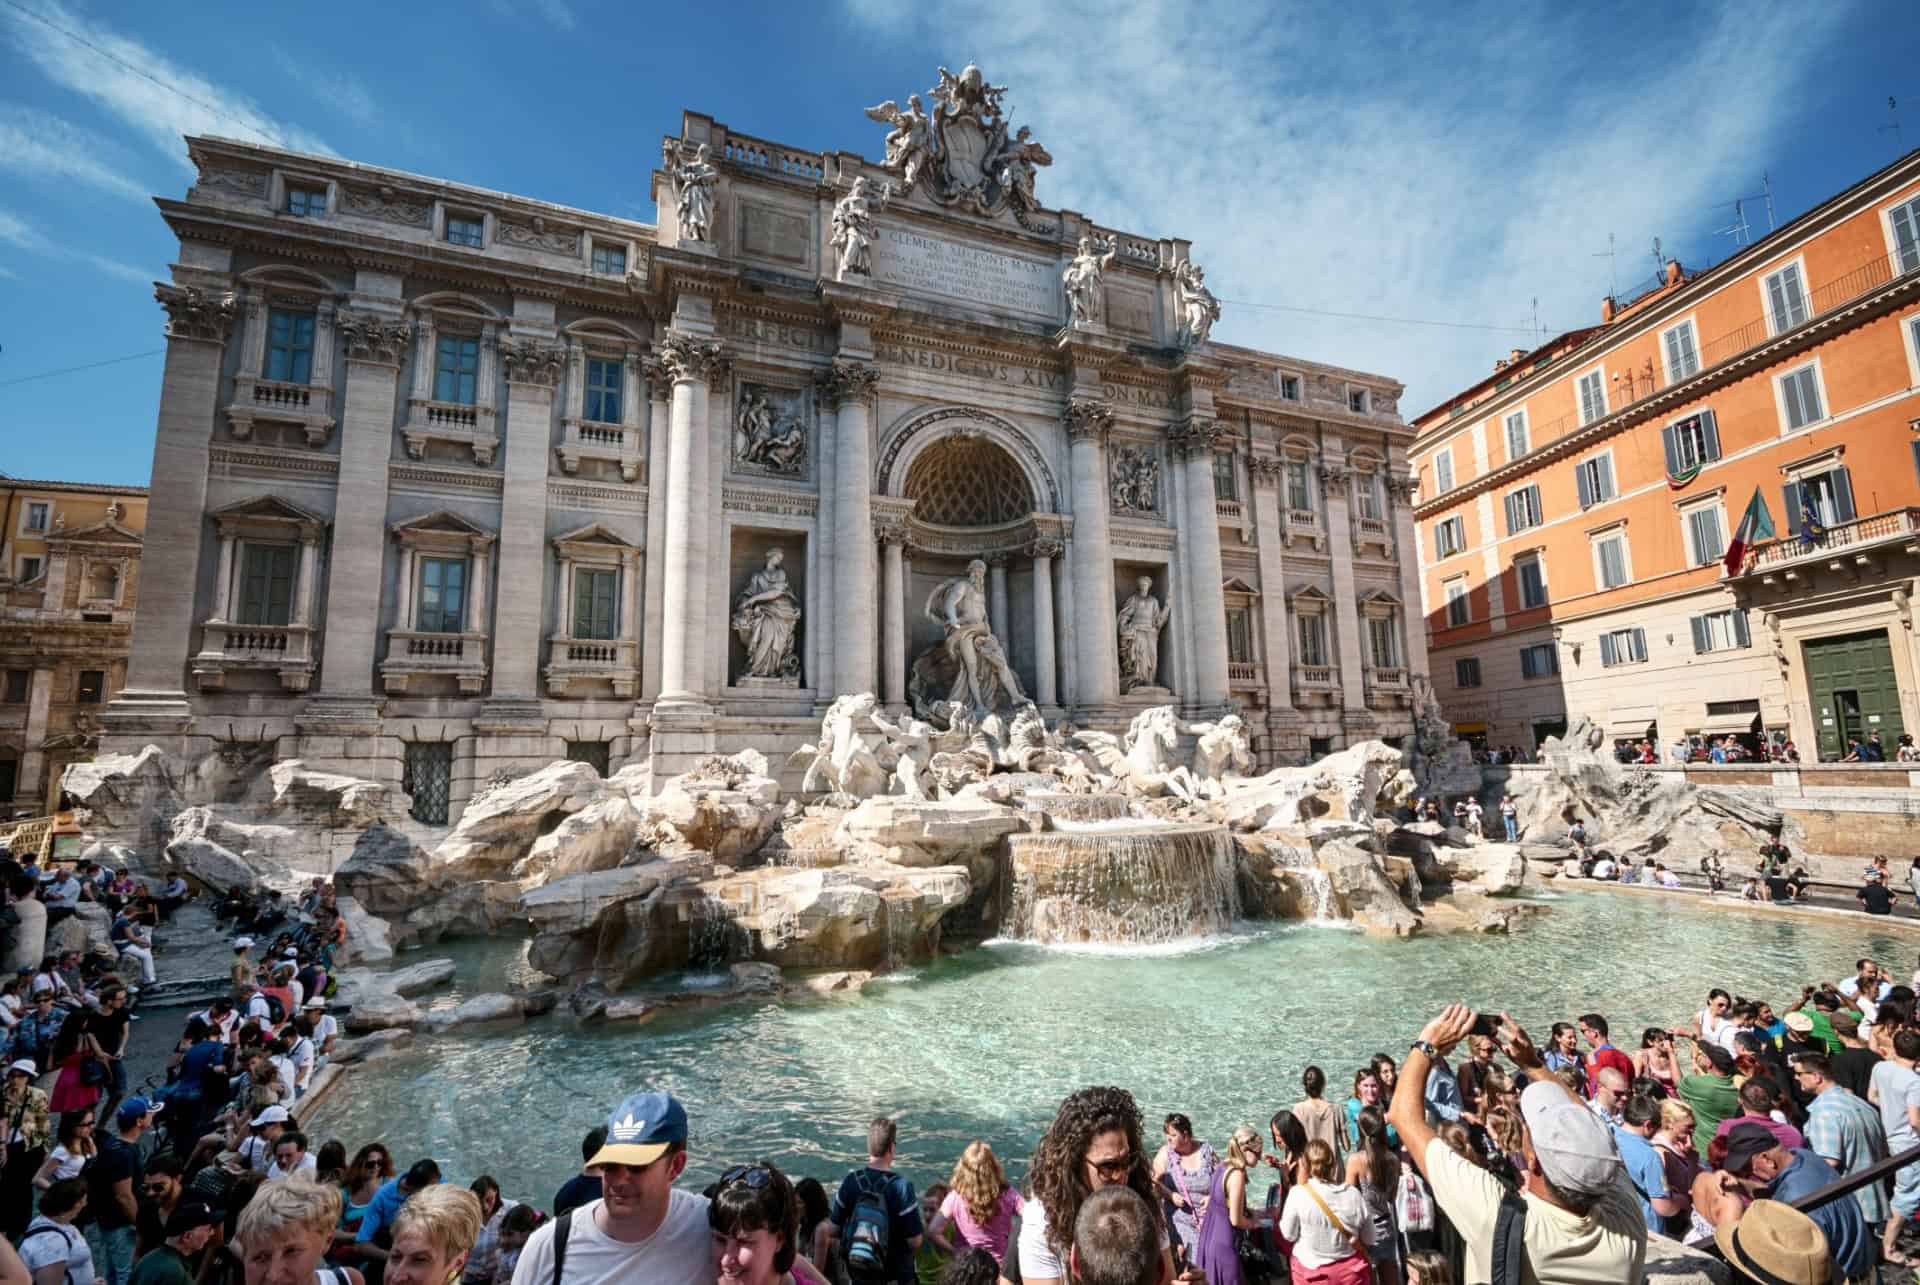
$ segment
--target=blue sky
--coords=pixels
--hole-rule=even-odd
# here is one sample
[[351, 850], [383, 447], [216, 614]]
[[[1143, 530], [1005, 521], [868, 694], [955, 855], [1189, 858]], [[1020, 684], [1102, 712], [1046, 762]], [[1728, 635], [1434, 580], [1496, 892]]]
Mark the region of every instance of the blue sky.
[[[1920, 146], [1920, 29], [1909, 2], [1673, 6], [1274, 5], [1020, 0], [934, 5], [888, 0], [629, 6], [589, 0], [479, 0], [469, 4], [161, 5], [0, 0], [0, 470], [17, 476], [145, 483], [164, 345], [149, 282], [164, 277], [176, 247], [148, 196], [182, 196], [192, 177], [181, 132], [248, 137], [649, 220], [648, 173], [684, 107], [707, 112], [737, 130], [799, 147], [880, 153], [884, 131], [861, 108], [930, 87], [937, 66], [977, 61], [1056, 159], [1039, 183], [1040, 199], [1146, 235], [1187, 236], [1226, 307], [1216, 338], [1390, 374], [1407, 382], [1409, 415], [1481, 376], [1509, 346], [1527, 346], [1534, 298], [1548, 331], [1591, 323], [1610, 284], [1609, 232], [1622, 293], [1651, 278], [1653, 237], [1691, 266], [1725, 257], [1733, 197], [1759, 192], [1766, 172], [1783, 222], [1894, 158], [1886, 98], [1902, 102], [1905, 146]], [[1461, 322], [1441, 328], [1328, 316], [1324, 312]], [[41, 373], [125, 357], [134, 359], [47, 379]]]

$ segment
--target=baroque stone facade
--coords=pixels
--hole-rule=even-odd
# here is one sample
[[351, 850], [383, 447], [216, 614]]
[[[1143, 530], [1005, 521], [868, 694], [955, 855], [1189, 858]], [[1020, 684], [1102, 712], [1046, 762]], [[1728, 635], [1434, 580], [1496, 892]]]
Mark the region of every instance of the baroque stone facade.
[[[838, 694], [869, 691], [899, 711], [914, 662], [943, 636], [923, 607], [933, 589], [984, 561], [991, 625], [1021, 686], [1049, 717], [1120, 731], [1145, 704], [1170, 699], [1196, 719], [1238, 706], [1268, 763], [1411, 730], [1410, 675], [1424, 671], [1423, 637], [1401, 615], [1419, 591], [1405, 487], [1408, 439], [1394, 380], [1215, 342], [1218, 307], [1181, 239], [1147, 239], [1042, 206], [1035, 167], [1052, 163], [974, 67], [942, 75], [933, 116], [887, 103], [885, 163], [754, 140], [690, 112], [653, 177], [659, 227], [470, 187], [209, 138], [188, 140], [201, 181], [160, 209], [182, 244], [172, 283], [159, 288], [170, 339], [155, 458], [155, 550], [128, 690], [108, 714], [110, 744], [204, 754], [226, 740], [276, 740], [279, 754], [408, 785], [423, 820], [453, 815], [485, 784], [564, 755], [614, 767], [652, 755], [661, 776], [716, 751], [799, 744]], [[1116, 618], [1144, 575], [1167, 611], [1152, 682], [1123, 694]]]

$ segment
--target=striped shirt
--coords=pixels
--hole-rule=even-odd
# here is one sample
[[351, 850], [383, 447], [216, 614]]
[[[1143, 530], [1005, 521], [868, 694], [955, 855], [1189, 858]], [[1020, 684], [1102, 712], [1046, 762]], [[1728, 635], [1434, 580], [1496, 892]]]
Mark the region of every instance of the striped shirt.
[[[1809, 1106], [1805, 1134], [1809, 1148], [1833, 1165], [1843, 1176], [1859, 1173], [1889, 1155], [1879, 1113], [1875, 1108], [1837, 1084], [1819, 1093]], [[1869, 1183], [1853, 1193], [1868, 1224], [1884, 1220], [1889, 1211], [1882, 1183]]]

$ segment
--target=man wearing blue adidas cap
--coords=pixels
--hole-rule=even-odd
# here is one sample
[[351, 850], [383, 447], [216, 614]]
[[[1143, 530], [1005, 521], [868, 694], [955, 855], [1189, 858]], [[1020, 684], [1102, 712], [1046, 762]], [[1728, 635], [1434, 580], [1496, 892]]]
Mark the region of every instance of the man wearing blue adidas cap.
[[687, 1119], [683, 1107], [668, 1093], [639, 1093], [621, 1101], [606, 1121], [606, 1143], [587, 1163], [601, 1176], [603, 1195], [537, 1228], [527, 1242], [513, 1274], [513, 1285], [710, 1285], [714, 1275], [706, 1198], [673, 1186], [687, 1164]]

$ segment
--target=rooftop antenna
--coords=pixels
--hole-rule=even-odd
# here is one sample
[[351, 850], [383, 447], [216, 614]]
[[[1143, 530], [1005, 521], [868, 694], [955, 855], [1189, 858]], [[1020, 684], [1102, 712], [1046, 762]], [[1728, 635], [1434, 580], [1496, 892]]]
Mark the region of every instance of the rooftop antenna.
[[1889, 115], [1889, 123], [1879, 128], [1878, 132], [1884, 133], [1891, 132], [1894, 136], [1896, 144], [1896, 155], [1904, 155], [1905, 152], [1895, 97], [1890, 95], [1887, 99], [1887, 104]]
[[1651, 253], [1655, 264], [1655, 281], [1657, 285], [1664, 280], [1666, 258], [1663, 252], [1661, 238], [1655, 236], [1652, 241]]
[[1763, 171], [1763, 190], [1769, 221], [1769, 235], [1776, 229], [1774, 204], [1771, 191], [1770, 176], [1767, 172]]
[[1615, 248], [1615, 237], [1613, 233], [1609, 233], [1609, 247], [1606, 252], [1594, 254], [1589, 257], [1607, 257], [1610, 262], [1610, 295], [1617, 300], [1619, 294], [1617, 282], [1617, 262]]
[[1737, 198], [1731, 203], [1734, 210], [1734, 220], [1729, 226], [1716, 230], [1716, 235], [1729, 235], [1733, 237], [1736, 248], [1745, 246], [1750, 238], [1750, 226], [1744, 212], [1744, 205], [1747, 198]]

